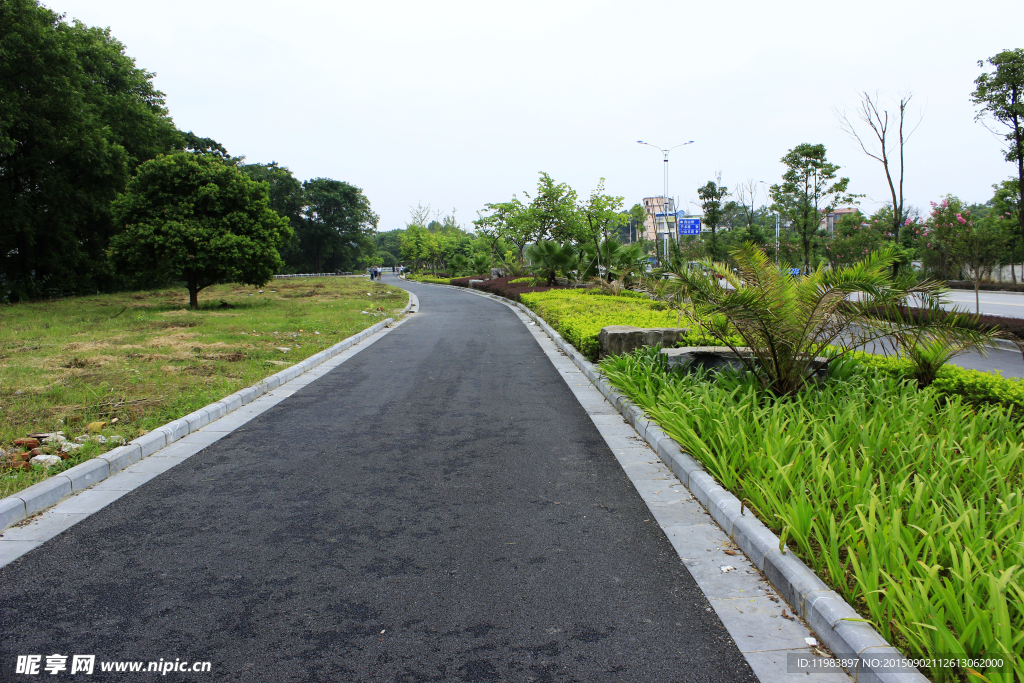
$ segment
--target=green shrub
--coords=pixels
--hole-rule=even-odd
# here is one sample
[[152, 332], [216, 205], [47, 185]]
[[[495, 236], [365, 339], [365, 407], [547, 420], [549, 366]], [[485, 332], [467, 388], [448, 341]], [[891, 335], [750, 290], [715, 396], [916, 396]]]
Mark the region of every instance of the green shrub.
[[509, 284], [513, 285], [520, 284], [526, 284], [532, 286], [538, 286], [544, 284], [536, 278], [532, 277], [521, 277], [509, 281]]
[[422, 274], [410, 274], [406, 276], [407, 280], [426, 283], [443, 284], [447, 285], [451, 283], [451, 278], [443, 277], [437, 277], [432, 275]]
[[[1003, 377], [998, 374], [973, 370], [947, 364], [938, 371], [937, 377], [931, 386], [939, 395], [949, 398], [958, 397], [968, 404], [978, 408], [994, 405], [1001, 406], [1018, 415], [1024, 415], [1024, 380]], [[913, 365], [908, 359], [857, 352], [852, 357], [862, 368], [874, 370], [883, 376], [906, 380], [913, 380]]]
[[544, 292], [521, 294], [521, 301], [543, 318], [571, 344], [591, 360], [596, 359], [599, 350], [598, 337], [601, 328], [611, 325], [630, 325], [641, 328], [664, 327], [685, 327], [689, 321], [675, 312], [666, 310], [642, 294], [631, 292], [623, 297], [605, 293], [600, 290], [570, 289], [561, 289]]
[[[925, 657], [936, 651], [1004, 659], [1007, 668], [980, 670], [987, 681], [1024, 681], [1024, 500], [1021, 489], [1024, 461], [1021, 435], [1024, 423], [998, 406], [976, 407], [957, 396], [941, 394], [952, 389], [988, 395], [1007, 391], [999, 381], [981, 380], [986, 373], [950, 372], [925, 390], [899, 376], [910, 367], [893, 358], [859, 356], [845, 376], [780, 399], [762, 387], [752, 374], [720, 373], [713, 382], [705, 375], [669, 371], [654, 348], [602, 361], [602, 369], [612, 383], [626, 394], [720, 482], [780, 536], [781, 540], [908, 657]], [[935, 681], [968, 681], [964, 671], [930, 670]]]

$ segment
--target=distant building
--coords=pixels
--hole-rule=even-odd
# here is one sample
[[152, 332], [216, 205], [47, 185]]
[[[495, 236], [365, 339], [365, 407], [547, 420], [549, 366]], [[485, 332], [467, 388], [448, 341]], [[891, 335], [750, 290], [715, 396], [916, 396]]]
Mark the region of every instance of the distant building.
[[644, 224], [644, 239], [651, 240], [656, 240], [659, 234], [672, 231], [664, 218], [657, 218], [655, 214], [675, 214], [675, 208], [673, 199], [662, 196], [644, 198], [642, 202], [647, 214]]
[[838, 208], [832, 212], [823, 215], [819, 228], [826, 231], [829, 236], [834, 234], [835, 224], [845, 215], [856, 212], [858, 209], [854, 207]]

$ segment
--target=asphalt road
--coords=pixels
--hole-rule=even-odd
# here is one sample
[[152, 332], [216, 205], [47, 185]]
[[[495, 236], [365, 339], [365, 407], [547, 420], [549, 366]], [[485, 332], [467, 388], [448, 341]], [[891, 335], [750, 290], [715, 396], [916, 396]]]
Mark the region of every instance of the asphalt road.
[[[1024, 294], [1007, 292], [981, 291], [978, 298], [980, 313], [985, 314], [1016, 318], [1024, 318]], [[975, 313], [975, 296], [973, 291], [965, 290], [951, 290], [949, 294], [948, 299], [951, 305], [970, 313]]]
[[356, 681], [519, 681], [598, 682], [755, 681], [750, 669], [588, 417], [519, 320], [504, 305], [455, 291], [409, 284], [421, 299], [421, 313], [345, 363], [225, 438], [0, 570], [0, 679], [34, 680], [11, 672], [16, 654], [95, 654], [98, 660], [210, 660], [213, 674], [49, 676], [45, 680]]

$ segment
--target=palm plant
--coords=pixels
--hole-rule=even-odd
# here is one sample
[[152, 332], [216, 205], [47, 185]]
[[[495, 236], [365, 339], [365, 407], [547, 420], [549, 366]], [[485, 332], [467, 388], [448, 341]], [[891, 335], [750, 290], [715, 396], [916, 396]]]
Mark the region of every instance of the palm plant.
[[[836, 358], [883, 337], [908, 334], [919, 325], [912, 320], [880, 316], [879, 310], [890, 311], [913, 296], [938, 298], [943, 288], [936, 282], [916, 282], [906, 277], [894, 282], [890, 269], [898, 254], [892, 249], [876, 252], [861, 261], [840, 269], [826, 270], [823, 266], [798, 279], [780, 271], [757, 246], [748, 243], [732, 251], [736, 271], [721, 263], [705, 261], [697, 268], [678, 268], [676, 272], [665, 273], [683, 295], [679, 298], [690, 304], [689, 316], [706, 334], [733, 350], [764, 387], [776, 395], [794, 395], [804, 387], [823, 356]], [[984, 343], [981, 329], [961, 331], [950, 318], [936, 319], [931, 322], [920, 339]], [[750, 353], [740, 353], [734, 337], [740, 337]]]
[[554, 286], [558, 274], [570, 271], [577, 263], [576, 253], [569, 244], [563, 245], [553, 241], [542, 240], [527, 248], [527, 255], [532, 264], [529, 270], [536, 275], [545, 279], [548, 286]]
[[[944, 287], [920, 296], [919, 307], [909, 308], [905, 300], [885, 302], [874, 311], [876, 315], [871, 321], [872, 325], [894, 343], [898, 353], [911, 362], [911, 373], [921, 389], [933, 383], [941, 367], [955, 356], [966, 351], [975, 351], [984, 355], [991, 341], [998, 336], [1013, 341], [1024, 354], [1024, 343], [1012, 334], [999, 332], [997, 328], [981, 323], [980, 316], [957, 310], [944, 310]], [[900, 280], [913, 277], [908, 274], [900, 274]]]
[[489, 254], [477, 253], [472, 258], [472, 274], [475, 275], [489, 272], [491, 261]]
[[469, 261], [465, 255], [461, 254], [456, 254], [451, 257], [449, 264], [453, 276], [458, 277], [464, 275], [469, 268]]

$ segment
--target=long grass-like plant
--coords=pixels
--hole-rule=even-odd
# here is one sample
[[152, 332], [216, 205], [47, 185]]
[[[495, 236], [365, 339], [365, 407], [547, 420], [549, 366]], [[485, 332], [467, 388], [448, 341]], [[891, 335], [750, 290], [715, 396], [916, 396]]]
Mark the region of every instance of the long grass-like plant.
[[969, 680], [1009, 683], [1024, 682], [1024, 450], [1020, 437], [1024, 422], [998, 406], [979, 407], [877, 372], [850, 355], [830, 367], [830, 380], [819, 390], [772, 398], [753, 376], [726, 372], [716, 376], [670, 370], [656, 349], [643, 349], [634, 354], [605, 359], [601, 368], [613, 385], [624, 392], [721, 483], [785, 540], [789, 551], [795, 552], [909, 658], [934, 658], [939, 654], [992, 660], [968, 670], [938, 666], [929, 671], [936, 682], [951, 683]]

